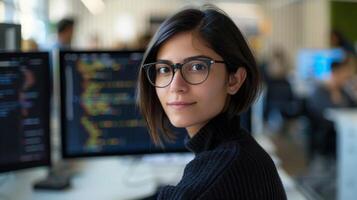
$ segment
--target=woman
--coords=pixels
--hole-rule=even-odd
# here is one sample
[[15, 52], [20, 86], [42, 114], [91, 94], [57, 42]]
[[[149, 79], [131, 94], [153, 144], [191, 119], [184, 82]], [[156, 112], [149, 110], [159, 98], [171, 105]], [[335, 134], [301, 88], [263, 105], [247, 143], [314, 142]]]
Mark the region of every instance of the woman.
[[171, 139], [169, 128], [170, 122], [173, 126], [186, 128], [189, 136], [186, 147], [195, 154], [195, 158], [186, 166], [182, 179], [176, 186], [166, 186], [159, 192], [158, 199], [272, 199], [286, 199], [286, 195], [274, 164], [269, 156], [246, 131], [240, 128], [239, 113], [247, 109], [255, 99], [258, 94], [260, 83], [259, 75], [254, 58], [240, 31], [226, 14], [214, 7], [208, 6], [201, 10], [195, 9], [187, 9], [177, 13], [168, 19], [162, 24], [150, 43], [144, 56], [142, 67], [139, 74], [138, 93], [138, 105], [145, 119], [154, 142], [160, 145], [162, 137]]

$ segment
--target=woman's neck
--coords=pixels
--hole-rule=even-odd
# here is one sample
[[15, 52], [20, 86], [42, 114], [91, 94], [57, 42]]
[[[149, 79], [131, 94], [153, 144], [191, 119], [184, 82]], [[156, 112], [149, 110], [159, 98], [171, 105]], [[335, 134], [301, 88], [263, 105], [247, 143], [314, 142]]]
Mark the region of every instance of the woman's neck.
[[187, 131], [190, 138], [194, 137], [199, 131], [202, 127], [208, 123], [208, 121], [203, 123], [202, 123], [187, 127], [186, 128]]

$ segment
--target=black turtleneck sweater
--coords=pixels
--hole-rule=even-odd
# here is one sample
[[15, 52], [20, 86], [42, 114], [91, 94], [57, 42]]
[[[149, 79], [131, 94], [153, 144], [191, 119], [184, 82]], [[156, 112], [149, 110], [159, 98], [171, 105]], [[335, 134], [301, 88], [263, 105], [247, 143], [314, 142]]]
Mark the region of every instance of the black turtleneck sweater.
[[274, 164], [271, 158], [255, 140], [245, 130], [240, 128], [239, 116], [229, 120], [225, 115], [219, 115], [213, 119], [207, 124], [193, 137], [186, 143], [186, 147], [195, 154], [194, 158], [185, 168], [183, 176], [180, 182], [175, 186], [167, 186], [161, 189], [158, 196], [159, 200], [182, 200], [197, 199], [208, 200], [212, 199], [227, 200], [283, 200], [287, 199], [283, 186]]

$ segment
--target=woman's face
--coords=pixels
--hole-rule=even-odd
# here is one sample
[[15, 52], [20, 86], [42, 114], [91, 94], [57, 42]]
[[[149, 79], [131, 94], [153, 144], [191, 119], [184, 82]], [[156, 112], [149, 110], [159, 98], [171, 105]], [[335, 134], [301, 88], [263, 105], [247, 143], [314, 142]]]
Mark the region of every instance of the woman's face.
[[[186, 82], [182, 77], [180, 72], [177, 70], [171, 83], [171, 84], [163, 88], [156, 88], [156, 92], [163, 108], [171, 123], [177, 127], [185, 127], [191, 137], [195, 134], [211, 119], [220, 113], [224, 108], [227, 96], [227, 83], [228, 77], [224, 63], [216, 63], [211, 65], [211, 68], [207, 80], [200, 84], [196, 85], [192, 85]], [[204, 42], [194, 34], [191, 32], [184, 32], [174, 36], [164, 43], [160, 48], [157, 56], [157, 60], [168, 60], [174, 63], [182, 63], [184, 59], [191, 57], [200, 55], [208, 57], [214, 60], [224, 60], [216, 52], [206, 46]]]

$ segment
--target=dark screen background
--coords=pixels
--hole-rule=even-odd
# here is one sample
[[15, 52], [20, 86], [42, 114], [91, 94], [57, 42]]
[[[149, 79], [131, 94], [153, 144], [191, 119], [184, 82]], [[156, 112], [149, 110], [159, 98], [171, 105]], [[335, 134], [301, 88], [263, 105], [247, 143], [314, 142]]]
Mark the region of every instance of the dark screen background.
[[49, 164], [50, 160], [49, 139], [49, 90], [50, 86], [49, 77], [48, 53], [0, 53], [0, 171], [22, 168], [39, 165]]

